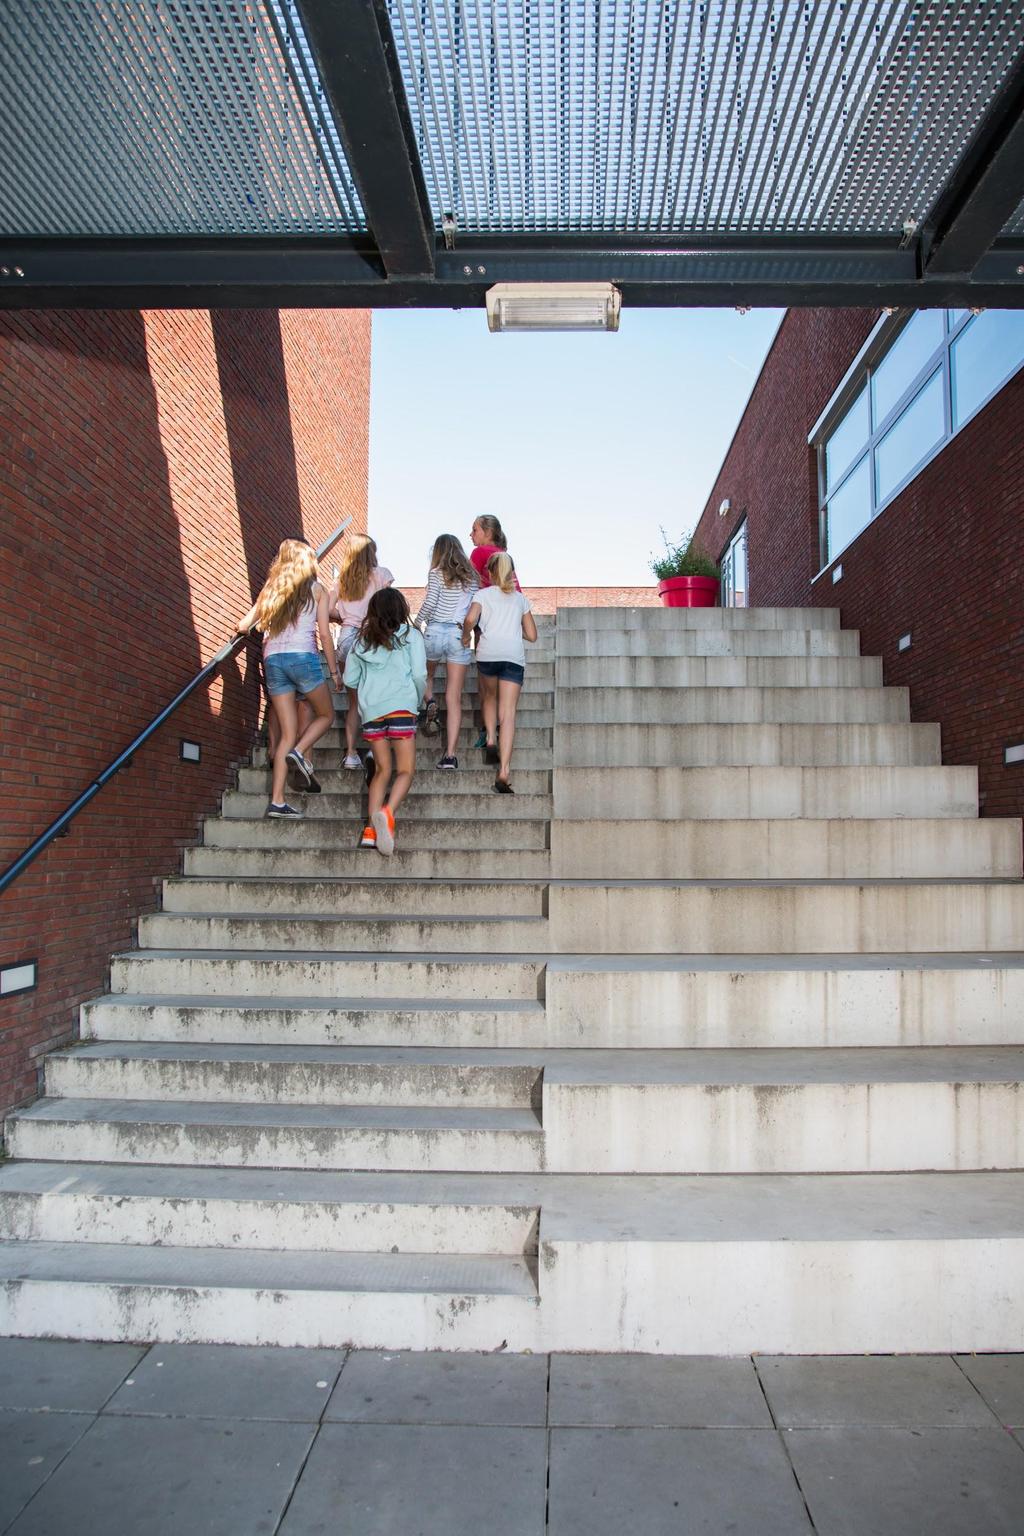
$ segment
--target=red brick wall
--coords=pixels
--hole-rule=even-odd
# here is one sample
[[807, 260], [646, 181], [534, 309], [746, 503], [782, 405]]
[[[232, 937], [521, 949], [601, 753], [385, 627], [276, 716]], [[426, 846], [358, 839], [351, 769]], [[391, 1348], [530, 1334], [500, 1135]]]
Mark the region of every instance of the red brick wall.
[[[524, 589], [534, 611], [540, 614], [553, 614], [558, 607], [660, 606], [656, 584], [649, 587], [612, 587], [604, 586], [582, 587], [528, 587]], [[424, 587], [402, 589], [414, 614], [422, 601]]]
[[[839, 606], [844, 627], [861, 629], [863, 653], [882, 656], [886, 684], [910, 686], [913, 719], [941, 722], [944, 762], [979, 765], [982, 813], [1001, 816], [1024, 814], [1024, 767], [1003, 765], [1003, 747], [1024, 739], [1024, 635], [1020, 620], [1020, 580], [1024, 554], [1024, 374], [1018, 374], [840, 556], [844, 577], [834, 586], [828, 574], [812, 584], [819, 567], [815, 470], [807, 436], [877, 317], [877, 311], [789, 310], [772, 347], [698, 526], [698, 537], [717, 557], [744, 516], [747, 520], [750, 599], [753, 605]], [[897, 652], [897, 638], [908, 631], [914, 636], [910, 651]], [[726, 496], [732, 504], [727, 518], [719, 518], [717, 508]]]
[[[14, 858], [215, 652], [251, 601], [280, 538], [296, 532], [319, 542], [349, 514], [365, 528], [371, 316], [361, 312], [9, 312], [0, 316], [0, 631], [5, 659], [0, 676], [0, 732], [4, 745], [0, 864]], [[247, 752], [258, 717], [260, 691], [251, 659], [242, 654], [193, 697], [0, 900], [0, 963], [40, 960], [38, 990], [0, 1001], [0, 1110], [36, 1094], [38, 1057], [71, 1036], [79, 1002], [105, 988], [110, 954], [131, 944], [133, 917], [157, 904], [160, 877], [180, 867], [180, 849], [195, 840], [201, 816], [215, 809], [232, 764]], [[181, 737], [201, 742], [201, 765], [179, 763]]]

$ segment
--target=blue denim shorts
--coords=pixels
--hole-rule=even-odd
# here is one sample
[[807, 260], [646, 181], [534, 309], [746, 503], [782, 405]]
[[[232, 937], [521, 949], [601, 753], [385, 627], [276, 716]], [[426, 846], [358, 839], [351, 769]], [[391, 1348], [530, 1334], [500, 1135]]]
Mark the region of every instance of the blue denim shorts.
[[509, 661], [478, 661], [477, 665], [478, 675], [523, 685], [525, 670], [523, 666]]
[[473, 658], [472, 650], [462, 644], [462, 624], [448, 623], [428, 623], [424, 635], [425, 651], [428, 662], [446, 660], [454, 664], [468, 666]]
[[264, 670], [267, 692], [270, 697], [291, 693], [308, 695], [325, 683], [324, 672], [318, 652], [289, 653], [281, 652], [264, 657]]

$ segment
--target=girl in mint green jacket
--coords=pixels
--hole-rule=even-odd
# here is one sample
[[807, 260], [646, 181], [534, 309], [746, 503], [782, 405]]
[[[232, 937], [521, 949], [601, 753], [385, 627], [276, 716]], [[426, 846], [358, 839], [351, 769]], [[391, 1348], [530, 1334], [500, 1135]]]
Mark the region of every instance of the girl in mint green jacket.
[[344, 674], [345, 687], [356, 691], [363, 733], [373, 752], [375, 771], [369, 787], [369, 824], [363, 829], [359, 845], [390, 857], [395, 847], [395, 812], [410, 788], [415, 769], [415, 737], [418, 713], [426, 690], [426, 657], [422, 634], [410, 624], [409, 608], [401, 592], [391, 586], [373, 594], [357, 640], [349, 651]]

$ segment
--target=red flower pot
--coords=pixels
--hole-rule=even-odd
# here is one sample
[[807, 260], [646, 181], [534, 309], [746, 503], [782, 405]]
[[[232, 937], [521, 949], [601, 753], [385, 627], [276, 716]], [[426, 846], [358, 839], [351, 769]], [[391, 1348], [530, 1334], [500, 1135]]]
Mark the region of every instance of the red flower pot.
[[663, 607], [712, 607], [716, 605], [720, 582], [714, 578], [699, 576], [679, 576], [665, 579], [659, 582], [658, 591]]

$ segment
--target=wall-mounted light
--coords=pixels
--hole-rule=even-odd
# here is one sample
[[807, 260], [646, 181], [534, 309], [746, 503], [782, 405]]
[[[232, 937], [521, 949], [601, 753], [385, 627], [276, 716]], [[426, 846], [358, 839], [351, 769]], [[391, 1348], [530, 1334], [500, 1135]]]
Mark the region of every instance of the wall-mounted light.
[[1024, 763], [1024, 742], [1005, 747], [1004, 752], [1004, 765], [1010, 765], [1020, 763]]
[[0, 996], [9, 996], [30, 991], [36, 987], [38, 976], [38, 961], [32, 960], [0, 968]]
[[179, 754], [180, 760], [184, 762], [199, 763], [201, 759], [201, 743], [180, 739]]
[[497, 283], [487, 290], [486, 299], [488, 327], [491, 332], [596, 331], [618, 331], [622, 295], [612, 283], [552, 283]]
[[898, 640], [898, 651], [902, 653], [910, 649], [912, 642], [912, 634], [909, 632], [900, 636]]
[[731, 508], [731, 500], [728, 498], [724, 498], [721, 502], [718, 509], [718, 515], [722, 517], [727, 515]]
[[841, 563], [832, 568], [832, 581], [833, 585], [837, 583], [842, 579], [843, 573], [843, 567]]

